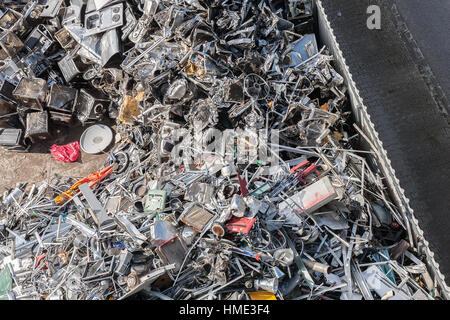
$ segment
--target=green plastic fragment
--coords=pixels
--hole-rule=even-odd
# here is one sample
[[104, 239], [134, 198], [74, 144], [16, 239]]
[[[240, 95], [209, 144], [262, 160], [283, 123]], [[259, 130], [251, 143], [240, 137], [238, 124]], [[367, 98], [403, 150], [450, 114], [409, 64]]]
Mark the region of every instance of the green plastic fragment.
[[12, 288], [12, 278], [9, 270], [6, 266], [0, 273], [0, 300], [8, 300], [8, 298], [7, 294]]
[[166, 205], [167, 191], [165, 190], [149, 190], [147, 196], [147, 198], [145, 206], [144, 211], [148, 213], [152, 213], [156, 212], [160, 213], [164, 211]]
[[267, 183], [263, 185], [255, 190], [249, 195], [254, 196], [260, 195], [268, 191], [272, 188], [270, 184]]

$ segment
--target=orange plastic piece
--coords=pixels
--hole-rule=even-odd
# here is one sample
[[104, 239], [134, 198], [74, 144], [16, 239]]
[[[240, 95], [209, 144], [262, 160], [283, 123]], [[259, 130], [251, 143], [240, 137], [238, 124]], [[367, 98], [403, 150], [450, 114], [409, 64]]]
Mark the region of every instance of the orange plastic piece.
[[112, 166], [108, 166], [100, 171], [95, 172], [83, 178], [70, 187], [70, 189], [64, 192], [59, 196], [54, 199], [56, 204], [61, 205], [67, 200], [74, 196], [79, 190], [78, 189], [79, 186], [84, 183], [88, 183], [89, 187], [91, 188], [97, 184], [101, 181], [112, 172], [113, 168]]
[[277, 300], [275, 295], [273, 293], [261, 291], [256, 291], [258, 292], [248, 292], [248, 294], [252, 300]]

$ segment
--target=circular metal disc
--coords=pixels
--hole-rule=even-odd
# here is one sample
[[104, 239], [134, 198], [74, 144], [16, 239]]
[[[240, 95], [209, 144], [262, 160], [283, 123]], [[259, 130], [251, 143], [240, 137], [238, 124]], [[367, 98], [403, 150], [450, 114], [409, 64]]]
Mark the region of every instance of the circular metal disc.
[[85, 152], [89, 154], [94, 154], [99, 153], [105, 150], [109, 146], [112, 141], [113, 137], [112, 130], [108, 126], [100, 124], [96, 124], [86, 129], [83, 133], [80, 139], [80, 143], [81, 149]]

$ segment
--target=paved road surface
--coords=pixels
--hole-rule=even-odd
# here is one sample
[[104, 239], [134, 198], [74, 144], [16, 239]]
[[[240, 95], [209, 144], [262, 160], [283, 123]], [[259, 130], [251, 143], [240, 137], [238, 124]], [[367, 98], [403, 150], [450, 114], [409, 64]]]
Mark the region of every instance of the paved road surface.
[[450, 0], [395, 0], [399, 12], [422, 52], [448, 99], [450, 98]]

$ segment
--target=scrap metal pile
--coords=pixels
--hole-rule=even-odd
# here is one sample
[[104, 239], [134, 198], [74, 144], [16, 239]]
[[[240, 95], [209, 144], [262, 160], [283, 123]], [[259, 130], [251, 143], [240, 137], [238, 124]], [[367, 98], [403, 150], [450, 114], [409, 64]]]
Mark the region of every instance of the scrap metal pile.
[[0, 212], [0, 297], [12, 299], [123, 299], [128, 298], [169, 299], [435, 299], [439, 294], [412, 236], [408, 221], [392, 202], [377, 165], [377, 150], [357, 150], [365, 135], [352, 121], [344, 80], [333, 67], [327, 48], [318, 49], [313, 27], [312, 1], [182, 0], [176, 1], [46, 0], [40, 1], [5, 1], [0, 23], [2, 34], [2, 85], [14, 89], [8, 99], [26, 124], [38, 113], [55, 120], [62, 115], [86, 123], [105, 117], [116, 119], [116, 143], [101, 169], [86, 178], [61, 177], [41, 185], [22, 185], [4, 194]]

